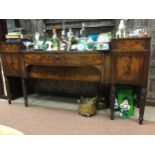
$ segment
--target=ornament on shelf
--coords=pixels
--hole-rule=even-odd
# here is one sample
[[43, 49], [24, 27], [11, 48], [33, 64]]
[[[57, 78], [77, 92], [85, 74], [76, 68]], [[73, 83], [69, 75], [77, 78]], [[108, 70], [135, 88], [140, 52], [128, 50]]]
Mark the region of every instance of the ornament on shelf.
[[125, 22], [128, 20], [126, 19], [122, 19], [122, 21], [121, 19], [118, 27], [118, 31], [116, 33], [116, 38], [125, 38], [126, 36], [126, 27]]
[[53, 50], [52, 47], [52, 42], [51, 41], [47, 41], [44, 43], [48, 46], [46, 50], [48, 51], [52, 51]]
[[56, 29], [52, 29], [53, 34], [52, 39], [52, 44], [53, 42], [52, 47], [53, 45], [53, 50], [58, 50], [59, 48], [59, 43], [60, 43], [58, 38], [57, 35]]
[[39, 48], [40, 42], [39, 44], [40, 39], [39, 41], [40, 35], [40, 33], [36, 32], [35, 36], [34, 47], [35, 50], [38, 50]]

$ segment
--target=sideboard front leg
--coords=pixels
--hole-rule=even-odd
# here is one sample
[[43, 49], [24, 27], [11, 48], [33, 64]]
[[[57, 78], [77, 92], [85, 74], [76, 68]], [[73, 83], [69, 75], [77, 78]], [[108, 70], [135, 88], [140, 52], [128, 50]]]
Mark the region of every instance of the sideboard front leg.
[[8, 103], [11, 104], [11, 95], [10, 86], [9, 77], [5, 76], [5, 80], [7, 93]]
[[145, 87], [144, 86], [141, 90], [140, 98], [140, 102], [139, 113], [139, 124], [142, 125], [143, 121], [144, 112], [145, 108], [146, 96], [146, 94], [147, 92]]
[[110, 95], [110, 119], [113, 120], [114, 118], [114, 109], [115, 95], [115, 85], [112, 85]]
[[26, 83], [26, 79], [24, 78], [22, 78], [22, 85], [23, 93], [25, 104], [26, 107], [28, 107], [28, 99], [27, 92]]

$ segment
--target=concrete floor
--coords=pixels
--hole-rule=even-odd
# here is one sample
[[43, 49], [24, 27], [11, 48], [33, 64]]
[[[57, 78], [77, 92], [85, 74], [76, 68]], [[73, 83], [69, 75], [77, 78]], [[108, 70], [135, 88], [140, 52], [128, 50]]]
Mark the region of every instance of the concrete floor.
[[[28, 99], [29, 101], [29, 105], [42, 106], [50, 107], [61, 108], [71, 110], [77, 111], [78, 107], [77, 100], [76, 98], [60, 97], [56, 96], [43, 95], [33, 94], [34, 95], [29, 95]], [[146, 105], [144, 119], [150, 121], [155, 121], [155, 107], [147, 106]], [[110, 114], [110, 110], [108, 109], [104, 110], [100, 110], [99, 109], [98, 114], [104, 115], [108, 115]], [[23, 104], [24, 107], [24, 101], [23, 96], [12, 101], [12, 103], [16, 103], [17, 102]], [[139, 109], [137, 108], [135, 108], [135, 115], [131, 117], [134, 118], [138, 119], [139, 113]]]

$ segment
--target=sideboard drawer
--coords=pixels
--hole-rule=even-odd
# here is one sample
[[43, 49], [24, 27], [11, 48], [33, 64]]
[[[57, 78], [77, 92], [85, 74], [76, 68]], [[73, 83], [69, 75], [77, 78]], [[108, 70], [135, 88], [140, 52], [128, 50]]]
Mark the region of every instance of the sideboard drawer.
[[113, 39], [111, 45], [112, 50], [115, 52], [115, 51], [120, 52], [142, 52], [149, 51], [150, 49], [150, 38], [124, 38], [126, 39], [122, 38], [122, 39], [120, 38], [118, 39]]
[[5, 75], [18, 77], [21, 76], [21, 66], [20, 59], [21, 61], [19, 54], [6, 54], [8, 53], [2, 55], [2, 60], [3, 64], [4, 72]]
[[21, 50], [21, 48], [22, 44], [20, 43], [6, 42], [5, 43], [1, 43], [1, 51], [4, 52], [20, 52]]
[[87, 66], [94, 65], [101, 65], [102, 63], [102, 55], [99, 53], [44, 53], [39, 53], [36, 52], [32, 53], [24, 53], [24, 59], [26, 66], [31, 65], [54, 65], [52, 66], [57, 65], [63, 66], [68, 65], [74, 66], [79, 65], [89, 65]]

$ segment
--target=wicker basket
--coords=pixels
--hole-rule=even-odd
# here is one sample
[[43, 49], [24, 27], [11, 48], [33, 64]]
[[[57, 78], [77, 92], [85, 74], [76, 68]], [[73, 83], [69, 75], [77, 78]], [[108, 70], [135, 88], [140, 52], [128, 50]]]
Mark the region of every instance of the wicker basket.
[[97, 98], [95, 97], [90, 99], [86, 98], [87, 99], [81, 98], [81, 99], [79, 103], [79, 113], [82, 115], [89, 117], [95, 114], [96, 114], [96, 102]]

